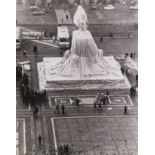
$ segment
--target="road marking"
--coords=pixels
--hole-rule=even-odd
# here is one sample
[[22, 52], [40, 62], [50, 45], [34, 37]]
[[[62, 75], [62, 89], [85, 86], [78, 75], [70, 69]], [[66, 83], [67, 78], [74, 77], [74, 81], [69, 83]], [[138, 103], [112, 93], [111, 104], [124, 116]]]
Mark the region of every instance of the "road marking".
[[[24, 154], [26, 154], [26, 135], [25, 128], [26, 130], [25, 125], [25, 119], [19, 118], [16, 119], [17, 123], [19, 120], [23, 121], [23, 138], [24, 148], [23, 146], [24, 150]], [[18, 149], [18, 153], [19, 155], [19, 151]], [[16, 147], [16, 149], [17, 149], [17, 148]]]
[[91, 115], [93, 116], [75, 116], [61, 117], [56, 117], [50, 118], [54, 120], [55, 119], [61, 119], [66, 118], [64, 119], [68, 118], [72, 118], [70, 119], [74, 118], [72, 119], [77, 118], [94, 118], [92, 117], [99, 118], [105, 117], [108, 118], [113, 118], [113, 117], [117, 118], [121, 117], [122, 118], [127, 118], [132, 117], [130, 118], [134, 117], [132, 116], [127, 115], [129, 116], [122, 115], [118, 115], [108, 116], [104, 115], [106, 116], [96, 115], [97, 116]]
[[[115, 97], [115, 99], [114, 100], [119, 100], [119, 101], [122, 101], [120, 99], [117, 99], [117, 98], [120, 98], [123, 99], [124, 102], [124, 104], [127, 104], [127, 103], [124, 96], [126, 96], [125, 94], [124, 96], [111, 96], [111, 97]], [[109, 99], [109, 104], [115, 105], [115, 103], [114, 104], [111, 101], [110, 97], [108, 98]], [[116, 104], [118, 104], [118, 105], [123, 105], [119, 103], [116, 103]], [[114, 101], [115, 102], [115, 101]]]
[[23, 140], [24, 138], [24, 154], [26, 154], [26, 138], [25, 125], [25, 120], [24, 118], [23, 129], [24, 135]]
[[126, 95], [130, 101], [132, 107], [134, 105], [129, 95]]
[[57, 142], [55, 130], [54, 119], [55, 118], [51, 118], [52, 127], [53, 133], [54, 138], [53, 136], [54, 140], [54, 146], [56, 151], [56, 155], [58, 155], [57, 148]]

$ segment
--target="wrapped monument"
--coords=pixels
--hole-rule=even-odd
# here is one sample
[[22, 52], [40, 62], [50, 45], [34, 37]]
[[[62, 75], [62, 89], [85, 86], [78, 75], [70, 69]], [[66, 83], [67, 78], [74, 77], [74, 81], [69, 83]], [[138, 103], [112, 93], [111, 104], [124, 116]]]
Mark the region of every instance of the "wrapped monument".
[[126, 89], [130, 87], [128, 82], [126, 78], [122, 74], [120, 70], [120, 66], [118, 62], [111, 56], [107, 57], [103, 57], [103, 50], [97, 48], [97, 46], [91, 34], [87, 29], [87, 24], [88, 22], [86, 13], [82, 6], [78, 6], [77, 10], [74, 16], [73, 23], [79, 28], [73, 32], [71, 49], [66, 51], [63, 58], [43, 58], [43, 62], [38, 63], [38, 67], [39, 85], [41, 90], [44, 89], [50, 90], [61, 89], [101, 89], [115, 89]]

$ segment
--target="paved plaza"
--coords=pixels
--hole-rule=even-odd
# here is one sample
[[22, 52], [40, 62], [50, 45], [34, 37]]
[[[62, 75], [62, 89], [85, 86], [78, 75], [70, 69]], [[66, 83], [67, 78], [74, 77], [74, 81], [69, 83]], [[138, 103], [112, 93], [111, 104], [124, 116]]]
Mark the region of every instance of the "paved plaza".
[[16, 155], [32, 154], [32, 145], [36, 143], [33, 142], [35, 142], [34, 135], [34, 125], [33, 127], [34, 123], [32, 117], [25, 116], [27, 117], [17, 117], [16, 120]]
[[[23, 155], [24, 151], [28, 154], [37, 155], [47, 155], [45, 154], [53, 155], [56, 153], [55, 148], [62, 144], [66, 143], [71, 146], [72, 150], [72, 154], [85, 155], [89, 154], [92, 155], [106, 154], [109, 155], [137, 155], [137, 107], [138, 105], [137, 96], [133, 98], [128, 94], [120, 93], [122, 94], [117, 94], [117, 91], [110, 92], [109, 102], [104, 108], [103, 106], [103, 111], [94, 111], [93, 106], [93, 102], [95, 98], [98, 91], [62, 91], [58, 92], [58, 91], [49, 92], [47, 102], [43, 102], [39, 108], [39, 112], [37, 120], [35, 119], [33, 114], [34, 108], [29, 104], [25, 105], [22, 100], [19, 88], [17, 85], [16, 107], [17, 111], [17, 140], [17, 146], [16, 144], [17, 151], [17, 155]], [[30, 60], [31, 69], [29, 72], [30, 84], [33, 89], [38, 90], [38, 85], [36, 64], [44, 59], [42, 58], [51, 56], [55, 57], [59, 56], [59, 52], [57, 48], [38, 43], [38, 42], [28, 40], [24, 42], [23, 48], [27, 49], [27, 56], [23, 57], [22, 50], [17, 51], [17, 62], [21, 61]], [[66, 114], [55, 114], [55, 102], [62, 102], [67, 103], [66, 108]], [[79, 107], [71, 103], [71, 98], [77, 98], [77, 97], [81, 99], [81, 103]], [[43, 138], [41, 148], [39, 147], [37, 138], [40, 133]], [[38, 45], [38, 54], [36, 57], [32, 51], [34, 45]], [[124, 105], [127, 105], [129, 113], [128, 115], [124, 115]], [[122, 55], [118, 51], [115, 55]]]
[[[99, 115], [93, 116], [94, 115], [84, 116], [81, 114], [81, 116], [68, 116], [56, 117], [46, 112], [42, 112], [42, 117], [40, 113], [38, 120], [34, 121], [31, 113], [29, 113], [30, 117], [27, 116], [19, 117], [19, 113], [16, 122], [16, 147], [17, 155], [20, 155], [25, 153], [30, 154], [35, 154], [36, 152], [45, 154], [50, 152], [49, 151], [52, 147], [53, 152], [57, 152], [57, 148], [65, 144], [68, 144], [70, 148], [70, 154], [73, 155], [105, 155], [103, 154], [110, 155], [137, 155], [137, 142], [138, 137], [137, 124], [138, 120], [136, 115], [131, 115], [123, 116], [125, 115], [103, 116]], [[40, 148], [38, 145], [37, 135], [38, 131], [39, 130], [39, 133], [44, 132], [43, 142], [43, 146]], [[41, 121], [41, 130], [37, 129], [38, 121]]]
[[[69, 147], [69, 155], [138, 155], [138, 93], [132, 98], [129, 91], [111, 89], [110, 91], [109, 98], [105, 105], [102, 105], [103, 111], [94, 110], [94, 103], [97, 93], [101, 91], [107, 93], [103, 86], [103, 90], [61, 90], [47, 91], [47, 96], [46, 100], [38, 100], [33, 106], [29, 100], [26, 104], [23, 100], [19, 85], [21, 84], [17, 82], [16, 89], [16, 155], [67, 155], [59, 153], [58, 149], [66, 143]], [[137, 58], [132, 61], [137, 61], [138, 54], [137, 17], [137, 10], [129, 10], [127, 5], [118, 5], [115, 10], [105, 10], [101, 7], [96, 10], [91, 10], [89, 7], [85, 6], [86, 12], [88, 15], [89, 23], [88, 28], [92, 34], [98, 48], [103, 49], [105, 56], [114, 56], [115, 59], [123, 57], [127, 53], [135, 53]], [[30, 69], [24, 72], [28, 75], [29, 83], [29, 87], [37, 94], [39, 92], [39, 87], [37, 67], [37, 63], [42, 62], [44, 57], [62, 57], [58, 45], [52, 44], [52, 40], [38, 40], [34, 39], [24, 39], [20, 49], [16, 50], [16, 63], [20, 64], [26, 61], [29, 62]], [[32, 30], [42, 32], [45, 30], [49, 33], [56, 36], [57, 28], [57, 22], [56, 15], [54, 10], [42, 16], [32, 16], [28, 10], [23, 8], [21, 4], [17, 4], [17, 25]], [[125, 75], [132, 86], [135, 82], [133, 76], [129, 77]], [[75, 8], [68, 8], [72, 19], [75, 12]], [[75, 27], [74, 25], [68, 24], [69, 33], [71, 34]], [[55, 112], [57, 102], [60, 106], [60, 113]], [[61, 104], [65, 104], [65, 114], [62, 113]], [[81, 101], [78, 107], [74, 101], [77, 98]], [[109, 32], [114, 32], [114, 38], [109, 38]], [[34, 46], [37, 46], [38, 51], [34, 54], [33, 50]], [[124, 107], [127, 106], [127, 114], [124, 114]], [[38, 110], [36, 116], [34, 113], [36, 106]], [[41, 138], [41, 146], [40, 144], [38, 138], [40, 134]], [[26, 55], [22, 54], [24, 50], [26, 50]], [[100, 37], [103, 37], [103, 42], [100, 41]], [[129, 31], [133, 34], [129, 36]]]
[[76, 116], [78, 117], [62, 118], [56, 118], [54, 119], [55, 127], [55, 132], [53, 133], [56, 133], [54, 141], [56, 146], [67, 144], [72, 147], [72, 154], [87, 155], [85, 154], [98, 155], [102, 155], [106, 154], [111, 155], [115, 154], [116, 155], [137, 155], [137, 118], [135, 117], [129, 117], [119, 116], [111, 117], [107, 116], [107, 117], [103, 116], [99, 117], [99, 116], [94, 117], [92, 116], [84, 117], [80, 117]]

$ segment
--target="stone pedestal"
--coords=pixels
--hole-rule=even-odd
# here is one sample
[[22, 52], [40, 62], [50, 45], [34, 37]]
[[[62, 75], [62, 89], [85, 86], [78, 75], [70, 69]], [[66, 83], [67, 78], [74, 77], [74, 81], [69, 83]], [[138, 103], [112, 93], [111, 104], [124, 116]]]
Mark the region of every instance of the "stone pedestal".
[[45, 58], [42, 60], [44, 61], [37, 64], [38, 73], [39, 85], [40, 90], [87, 90], [112, 89], [129, 89], [130, 87], [130, 85], [126, 77], [122, 75], [119, 63], [111, 56], [107, 57], [104, 57], [104, 60], [108, 63], [109, 67], [108, 69], [108, 73], [103, 75], [93, 75], [89, 77], [81, 77], [73, 76], [73, 77], [57, 75], [58, 76], [52, 75], [51, 76], [50, 71], [51, 67], [56, 65], [62, 58]]

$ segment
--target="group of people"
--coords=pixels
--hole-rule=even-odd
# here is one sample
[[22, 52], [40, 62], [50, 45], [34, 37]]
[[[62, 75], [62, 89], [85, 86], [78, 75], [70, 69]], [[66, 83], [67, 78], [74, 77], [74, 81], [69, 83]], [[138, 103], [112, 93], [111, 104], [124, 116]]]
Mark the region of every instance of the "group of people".
[[32, 106], [36, 107], [34, 106], [38, 103], [45, 102], [46, 100], [46, 90], [42, 91], [44, 92], [40, 92], [33, 90], [34, 89], [30, 88], [29, 83], [29, 79], [27, 74], [25, 73], [22, 74], [22, 69], [20, 67], [16, 67], [19, 69], [15, 72], [17, 72], [18, 78], [17, 77], [18, 81], [16, 82], [18, 82], [20, 90], [21, 98], [22, 96], [23, 103], [28, 104], [29, 102]]
[[65, 107], [63, 103], [60, 108], [59, 102], [58, 104], [57, 102], [55, 108], [55, 113], [58, 114], [60, 113], [60, 109], [61, 107], [61, 110], [62, 114], [65, 114]]
[[109, 93], [108, 89], [105, 95], [103, 92], [101, 92], [97, 93], [96, 100], [95, 98], [94, 105], [94, 111], [99, 110], [97, 111], [102, 111], [102, 109], [103, 111], [102, 106], [104, 106], [109, 103]]
[[68, 144], [66, 144], [58, 146], [58, 153], [61, 155], [69, 155], [69, 151], [70, 149]]
[[18, 86], [22, 87], [23, 85], [27, 87], [29, 85], [29, 81], [28, 76], [25, 72], [24, 74], [23, 71], [22, 66], [18, 65], [16, 67], [16, 81]]
[[27, 104], [30, 103], [34, 108], [37, 104], [41, 104], [41, 103], [46, 101], [46, 90], [42, 91], [44, 92], [35, 91], [31, 88], [28, 86], [29, 87], [22, 85], [21, 84], [21, 88], [20, 88], [23, 101], [25, 101], [23, 102]]
[[136, 53], [134, 52], [130, 53], [125, 53], [125, 58], [129, 57], [130, 55], [130, 58], [135, 59], [136, 57]]
[[[38, 52], [38, 49], [37, 45], [34, 45], [32, 50], [35, 56], [37, 56]], [[27, 50], [25, 49], [23, 49], [23, 57], [25, 57], [26, 59], [27, 55]]]

